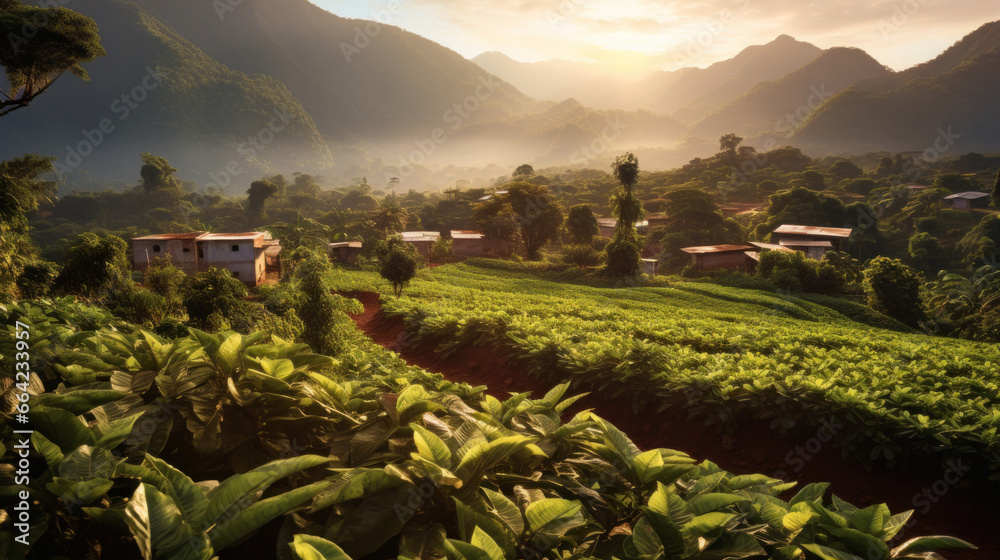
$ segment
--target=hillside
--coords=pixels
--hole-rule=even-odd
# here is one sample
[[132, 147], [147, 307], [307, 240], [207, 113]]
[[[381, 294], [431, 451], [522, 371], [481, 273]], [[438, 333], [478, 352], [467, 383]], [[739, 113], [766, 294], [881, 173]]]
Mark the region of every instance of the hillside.
[[932, 148], [940, 154], [945, 152], [954, 153], [994, 151], [1000, 149], [1000, 138], [995, 133], [996, 123], [1000, 122], [1000, 109], [995, 92], [1000, 85], [1000, 48], [978, 56], [941, 75], [930, 78], [911, 78], [902, 86], [880, 93], [852, 87], [831, 99], [807, 119], [792, 139], [795, 144], [813, 152], [860, 153], [871, 151], [924, 151]]
[[707, 137], [719, 136], [728, 132], [736, 132], [743, 135], [757, 135], [767, 133], [788, 134], [811, 111], [829, 98], [855, 83], [862, 80], [891, 75], [891, 71], [860, 49], [846, 48], [834, 48], [825, 52], [818, 58], [804, 67], [778, 80], [759, 84], [747, 93], [706, 117], [692, 128], [692, 134]]
[[[85, 169], [130, 180], [139, 180], [139, 155], [146, 150], [167, 157], [189, 177], [208, 183], [215, 174], [221, 184], [230, 175], [223, 170], [234, 161], [241, 171], [229, 179], [246, 183], [265, 172], [319, 169], [332, 165], [332, 158], [310, 115], [281, 82], [269, 76], [245, 74], [217, 62], [130, 0], [80, 0], [72, 7], [96, 20], [108, 55], [87, 66], [92, 82], [66, 79], [33, 103], [31, 108], [10, 114], [0, 125], [0, 160], [31, 152], [58, 156], [63, 170]], [[110, 134], [91, 132], [99, 128], [104, 118], [114, 127]], [[253, 137], [263, 149], [249, 150], [248, 138]]]
[[[312, 115], [321, 133], [335, 145], [362, 141], [377, 144], [391, 143], [403, 136], [408, 143], [417, 134], [423, 134], [444, 125], [442, 113], [475, 93], [489, 75], [454, 51], [395, 26], [338, 17], [304, 0], [246, 0], [224, 17], [192, 17], [192, 6], [172, 0], [142, 0], [173, 28], [212, 57], [242, 72], [265, 74], [281, 80]], [[470, 122], [506, 117], [532, 108], [535, 102], [511, 86], [492, 78], [496, 85], [469, 118]]]

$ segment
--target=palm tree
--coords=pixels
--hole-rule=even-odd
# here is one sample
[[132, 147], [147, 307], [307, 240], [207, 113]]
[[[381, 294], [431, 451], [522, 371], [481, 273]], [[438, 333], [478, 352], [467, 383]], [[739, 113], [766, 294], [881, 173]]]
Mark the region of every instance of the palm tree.
[[372, 228], [383, 235], [388, 235], [404, 231], [409, 221], [409, 213], [403, 208], [393, 199], [386, 199], [380, 202], [379, 207], [371, 216]]

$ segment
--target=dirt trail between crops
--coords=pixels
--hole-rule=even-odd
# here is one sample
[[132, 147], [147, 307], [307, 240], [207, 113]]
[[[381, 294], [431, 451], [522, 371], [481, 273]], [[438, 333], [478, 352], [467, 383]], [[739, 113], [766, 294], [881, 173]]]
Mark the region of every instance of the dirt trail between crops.
[[[613, 398], [608, 395], [591, 394], [578, 402], [567, 414], [588, 408], [625, 431], [641, 449], [668, 448], [682, 450], [698, 460], [707, 459], [736, 474], [761, 473], [805, 484], [812, 482], [831, 482], [831, 491], [841, 498], [861, 507], [883, 502], [895, 513], [913, 509], [912, 525], [902, 532], [903, 539], [932, 534], [944, 534], [962, 538], [980, 546], [979, 550], [964, 552], [944, 552], [947, 559], [1000, 559], [1000, 514], [995, 513], [1000, 495], [995, 483], [985, 483], [987, 473], [965, 472], [964, 465], [958, 465], [959, 477], [948, 471], [948, 465], [922, 465], [906, 471], [876, 467], [869, 472], [856, 461], [842, 458], [839, 451], [817, 436], [826, 435], [812, 427], [782, 436], [770, 428], [768, 420], [743, 422], [729, 435], [719, 434], [714, 427], [705, 427], [701, 421], [688, 422], [684, 410], [656, 412], [656, 405], [637, 416], [632, 410], [632, 403], [624, 397]], [[539, 397], [553, 386], [528, 374], [525, 365], [512, 360], [491, 346], [463, 348], [447, 357], [433, 351], [432, 344], [418, 346], [407, 344], [403, 319], [383, 314], [379, 293], [349, 292], [341, 295], [358, 299], [364, 306], [364, 313], [353, 317], [359, 328], [378, 344], [397, 353], [408, 363], [442, 375], [448, 380], [486, 386], [488, 394], [503, 399], [511, 392], [532, 392]]]

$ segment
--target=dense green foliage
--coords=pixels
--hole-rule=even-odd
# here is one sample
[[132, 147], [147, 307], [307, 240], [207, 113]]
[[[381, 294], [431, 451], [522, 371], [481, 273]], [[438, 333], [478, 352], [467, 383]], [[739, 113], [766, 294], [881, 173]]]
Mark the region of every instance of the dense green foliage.
[[612, 240], [606, 247], [607, 261], [606, 270], [609, 275], [618, 278], [636, 278], [641, 272], [641, 244], [635, 225], [642, 218], [643, 210], [641, 202], [634, 192], [639, 176], [639, 164], [637, 158], [631, 152], [616, 158], [612, 165], [613, 174], [621, 186], [612, 195], [612, 213], [617, 221]]
[[957, 454], [996, 473], [1000, 463], [1000, 440], [997, 435], [1000, 354], [997, 346], [890, 331], [880, 327], [907, 328], [858, 304], [834, 298], [797, 298], [774, 293], [726, 288], [703, 283], [673, 283], [666, 287], [614, 289], [556, 282], [534, 276], [530, 271], [492, 261], [477, 261], [440, 268], [415, 282], [408, 295], [385, 305], [388, 312], [405, 315], [411, 337], [446, 353], [467, 345], [489, 344], [523, 361], [532, 374], [555, 380], [570, 380], [574, 387], [626, 398], [638, 410], [684, 406], [697, 418], [723, 427], [747, 418], [770, 418], [774, 427], [816, 426], [833, 414], [850, 426], [833, 440], [846, 453], [868, 460], [902, 461], [911, 456]]
[[[0, 529], [0, 550], [7, 559], [97, 556], [108, 551], [171, 560], [212, 558], [270, 524], [278, 535], [253, 543], [285, 559], [290, 549], [301, 560], [399, 557], [502, 560], [573, 557], [648, 560], [669, 556], [698, 559], [740, 556], [847, 558], [916, 559], [923, 551], [973, 547], [957, 538], [924, 536], [889, 548], [913, 512], [892, 515], [883, 503], [860, 509], [827, 494], [828, 484], [811, 484], [782, 500], [794, 484], [761, 475], [735, 476], [706, 461], [699, 464], [682, 452], [665, 449], [641, 451], [614, 425], [586, 411], [563, 423], [561, 416], [578, 397], [564, 398], [566, 384], [535, 400], [522, 393], [502, 402], [468, 387], [439, 381], [432, 390], [399, 378], [390, 389], [371, 378], [344, 380], [343, 364], [276, 338], [195, 332], [172, 340], [120, 323], [112, 327], [101, 311], [65, 302], [3, 308], [3, 322], [10, 335], [0, 342], [0, 359], [8, 367], [16, 355], [16, 320], [45, 346], [34, 350], [24, 389], [30, 396], [30, 460], [44, 469], [25, 484], [0, 486], [0, 503], [7, 507], [28, 491], [33, 528], [29, 548], [16, 544], [9, 524]], [[2, 413], [8, 420], [16, 405], [5, 398]], [[15, 450], [0, 446], [0, 456], [13, 458]]]

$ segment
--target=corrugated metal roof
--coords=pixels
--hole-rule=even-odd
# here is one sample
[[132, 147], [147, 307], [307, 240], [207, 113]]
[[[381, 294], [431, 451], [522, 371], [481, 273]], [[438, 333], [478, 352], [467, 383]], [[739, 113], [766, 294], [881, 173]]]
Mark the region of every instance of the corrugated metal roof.
[[760, 249], [767, 250], [772, 250], [788, 252], [795, 252], [795, 251], [786, 246], [780, 245], [757, 242], [749, 242], [754, 246]]
[[199, 239], [203, 241], [223, 241], [264, 239], [268, 237], [266, 232], [244, 232], [242, 233], [208, 233]]
[[432, 231], [412, 231], [408, 232], [401, 232], [401, 235], [404, 241], [411, 242], [418, 242], [435, 241], [440, 238], [440, 233]]
[[341, 248], [345, 247], [354, 248], [362, 248], [363, 243], [358, 241], [353, 241], [351, 242], [342, 242], [330, 243], [329, 246], [331, 248]]
[[785, 234], [808, 235], [841, 238], [849, 238], [853, 232], [853, 228], [839, 228], [810, 226], [792, 225], [782, 225], [774, 230], [774, 233]]
[[744, 245], [714, 245], [712, 246], [703, 246], [682, 248], [681, 251], [691, 254], [696, 254], [717, 253], [743, 251], [753, 249], [753, 247]]
[[833, 248], [832, 244], [829, 240], [815, 241], [805, 241], [783, 240], [779, 242], [781, 246], [792, 247], [820, 247]]
[[963, 199], [970, 200], [975, 200], [991, 196], [989, 193], [978, 192], [972, 191], [958, 193], [947, 196], [943, 200]]
[[179, 233], [159, 234], [133, 238], [134, 241], [160, 241], [196, 239], [208, 234], [202, 230], [201, 232], [191, 232]]

